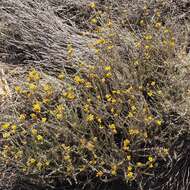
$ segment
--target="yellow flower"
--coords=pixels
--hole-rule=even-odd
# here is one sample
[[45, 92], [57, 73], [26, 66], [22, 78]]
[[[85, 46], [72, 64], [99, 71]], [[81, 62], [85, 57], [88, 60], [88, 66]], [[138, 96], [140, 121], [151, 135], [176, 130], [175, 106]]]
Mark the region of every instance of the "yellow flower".
[[157, 29], [161, 28], [162, 24], [161, 22], [157, 22], [155, 25], [155, 26]]
[[33, 136], [36, 136], [37, 134], [37, 130], [36, 129], [32, 129], [31, 132]]
[[161, 15], [161, 14], [158, 10], [156, 13], [156, 16], [160, 17]]
[[26, 117], [26, 115], [25, 114], [21, 114], [19, 117], [19, 119], [21, 122], [25, 121]]
[[35, 102], [37, 103], [33, 104], [33, 111], [39, 113], [41, 112], [41, 106], [39, 102]]
[[113, 73], [109, 72], [105, 74], [105, 78], [111, 78], [112, 76], [112, 74]]
[[168, 155], [169, 153], [169, 149], [167, 148], [163, 148], [162, 152], [164, 156]]
[[22, 172], [26, 172], [27, 170], [26, 166], [22, 166]]
[[163, 40], [162, 42], [164, 46], [166, 46], [168, 42], [166, 41], [168, 40]]
[[138, 135], [140, 133], [139, 130], [140, 129], [137, 129], [133, 128], [135, 129], [132, 128], [130, 129], [129, 130], [129, 134], [132, 135]]
[[97, 118], [97, 121], [100, 123], [102, 123], [102, 119], [101, 118]]
[[95, 70], [96, 67], [92, 65], [89, 65], [88, 67], [91, 71]]
[[27, 166], [30, 167], [30, 166], [35, 164], [36, 162], [37, 161], [33, 158], [29, 158], [27, 162]]
[[2, 126], [3, 129], [8, 129], [10, 126], [10, 124], [8, 123], [4, 123]]
[[110, 19], [107, 24], [108, 27], [112, 27], [113, 25], [112, 21]]
[[111, 172], [111, 174], [115, 176], [117, 173], [117, 165], [112, 165]]
[[153, 168], [155, 166], [152, 164], [153, 163], [149, 164], [149, 168]]
[[83, 79], [79, 76], [78, 75], [74, 77], [74, 81], [78, 84], [83, 84], [84, 83], [84, 79]]
[[28, 87], [31, 91], [35, 91], [37, 88], [38, 87], [34, 84], [29, 84]]
[[107, 127], [109, 127], [115, 135], [117, 132], [115, 124], [111, 124]]
[[150, 49], [150, 45], [145, 45], [145, 49], [147, 50]]
[[16, 131], [17, 127], [15, 124], [11, 126], [12, 130], [15, 131]]
[[114, 48], [114, 46], [112, 45], [108, 46], [107, 45], [107, 50], [110, 50]]
[[91, 83], [90, 82], [86, 82], [85, 85], [86, 88], [92, 88], [93, 87]]
[[136, 111], [137, 108], [134, 106], [132, 106], [131, 109], [132, 111]]
[[128, 150], [129, 149], [128, 145], [129, 147], [130, 141], [127, 139], [125, 139], [123, 143], [123, 148], [124, 150]]
[[43, 166], [44, 165], [40, 162], [38, 162], [36, 166], [37, 166], [38, 170], [41, 170]]
[[68, 44], [67, 48], [67, 52], [69, 57], [72, 57], [74, 53], [74, 48], [73, 50], [72, 44]]
[[139, 65], [139, 61], [137, 60], [135, 61], [134, 62], [135, 67], [136, 66]]
[[103, 172], [102, 171], [98, 171], [96, 174], [96, 177], [102, 177], [103, 176]]
[[15, 155], [15, 157], [14, 155], [15, 159], [20, 159], [23, 155], [23, 151], [19, 150]]
[[94, 121], [94, 115], [93, 114], [89, 114], [86, 119], [87, 122], [91, 122]]
[[102, 44], [102, 45], [106, 43], [106, 40], [102, 38], [101, 38], [97, 40], [96, 41], [96, 45], [98, 45]]
[[151, 90], [147, 92], [147, 94], [149, 97], [153, 96], [153, 92]]
[[91, 165], [94, 165], [98, 162], [96, 160], [92, 160], [89, 162]]
[[31, 113], [30, 116], [33, 117], [31, 118], [36, 120], [37, 119], [37, 115], [35, 113]]
[[146, 34], [148, 35], [145, 35], [144, 39], [145, 37], [145, 40], [152, 40], [152, 35], [150, 34]]
[[49, 94], [51, 94], [53, 91], [52, 85], [50, 84], [47, 84], [43, 85], [43, 90]]
[[97, 97], [98, 100], [101, 100], [101, 96], [99, 94]]
[[84, 112], [87, 112], [85, 113], [89, 112], [89, 107], [91, 107], [87, 104], [83, 106], [85, 107], [83, 108]]
[[167, 27], [164, 31], [164, 34], [170, 33], [171, 32], [169, 28], [168, 30]]
[[66, 77], [65, 76], [63, 72], [59, 74], [58, 77], [61, 81], [62, 80]]
[[70, 161], [71, 159], [70, 155], [65, 155], [64, 158], [65, 161]]
[[144, 164], [140, 162], [137, 162], [137, 167], [141, 167], [145, 165]]
[[94, 19], [91, 19], [90, 23], [92, 24], [96, 24], [97, 23], [97, 19], [96, 18], [92, 18]]
[[115, 117], [119, 117], [117, 116], [120, 114], [116, 113], [114, 115]]
[[96, 47], [95, 52], [97, 54], [101, 53], [100, 52], [100, 49], [97, 49]]
[[111, 71], [112, 67], [111, 69], [111, 66], [105, 66], [104, 69], [106, 71]]
[[60, 104], [56, 106], [56, 112], [61, 113], [64, 111], [64, 107], [63, 104]]
[[87, 100], [88, 104], [89, 103], [93, 100], [89, 98]]
[[159, 126], [163, 125], [162, 124], [162, 121], [160, 120], [156, 120], [155, 123]]
[[58, 120], [62, 120], [63, 118], [63, 114], [62, 113], [58, 113], [57, 112], [56, 117]]
[[153, 162], [154, 160], [155, 159], [151, 156], [149, 156], [148, 159], [150, 162]]
[[115, 112], [114, 108], [111, 108], [111, 112], [114, 113]]
[[93, 73], [90, 73], [89, 76], [91, 79], [96, 78], [98, 78], [98, 75]]
[[150, 115], [150, 116], [147, 117], [147, 120], [150, 121], [154, 118]]
[[145, 139], [149, 136], [148, 135], [147, 132], [144, 132], [143, 135]]
[[140, 25], [143, 26], [144, 24], [144, 20], [140, 20]]
[[93, 143], [92, 142], [88, 142], [86, 146], [88, 150], [93, 151], [94, 147], [95, 147]]
[[45, 117], [41, 119], [42, 123], [45, 123], [47, 121], [47, 117], [46, 119]]
[[6, 132], [7, 133], [3, 133], [3, 138], [7, 139], [8, 138], [11, 136], [10, 133]]
[[89, 6], [93, 9], [97, 8], [96, 7], [96, 3], [94, 2], [90, 3]]
[[141, 48], [141, 42], [137, 42], [135, 45], [136, 48]]
[[65, 96], [70, 100], [74, 100], [76, 96], [75, 97], [74, 91], [71, 90], [69, 91], [65, 93], [64, 92], [64, 96]]
[[128, 118], [132, 118], [134, 116], [132, 112], [129, 112], [127, 116]]
[[134, 178], [134, 173], [132, 172], [128, 172], [127, 175], [128, 179], [131, 180]]
[[132, 172], [132, 166], [128, 166], [127, 170], [130, 172], [131, 170]]
[[131, 160], [131, 156], [129, 154], [127, 157], [128, 162], [129, 161]]
[[44, 140], [43, 136], [39, 135], [36, 136], [38, 137], [36, 137], [38, 141], [43, 141]]
[[44, 98], [43, 101], [44, 104], [49, 104], [51, 101], [52, 100], [48, 98]]
[[111, 103], [112, 99], [111, 95], [106, 95], [106, 98], [109, 103], [110, 101]]
[[101, 129], [105, 128], [104, 127], [104, 126], [100, 124], [99, 127]]
[[170, 40], [169, 43], [170, 47], [175, 47], [175, 40]]
[[15, 90], [17, 93], [21, 93], [22, 91], [21, 87], [19, 86], [15, 86]]
[[38, 81], [40, 79], [40, 75], [39, 72], [37, 72], [34, 68], [31, 72], [30, 70], [28, 77], [29, 81]]
[[50, 161], [46, 160], [45, 163], [45, 164], [47, 167], [50, 163]]

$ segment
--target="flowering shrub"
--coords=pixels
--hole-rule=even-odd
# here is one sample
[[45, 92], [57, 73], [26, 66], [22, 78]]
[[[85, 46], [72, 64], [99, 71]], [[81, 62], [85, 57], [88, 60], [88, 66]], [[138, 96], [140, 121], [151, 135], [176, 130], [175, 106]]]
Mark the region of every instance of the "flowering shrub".
[[[22, 77], [11, 73], [11, 77], [18, 80], [11, 80], [12, 92], [12, 98], [3, 105], [15, 102], [14, 109], [8, 107], [0, 112], [0, 132], [2, 137], [0, 163], [4, 166], [0, 168], [2, 173], [7, 173], [7, 168], [20, 178], [29, 178], [36, 183], [47, 185], [54, 185], [56, 179], [87, 183], [96, 178], [106, 182], [119, 178], [129, 184], [136, 183], [140, 189], [146, 188], [147, 183], [154, 186], [153, 182], [161, 176], [165, 176], [165, 172], [158, 172], [164, 162], [166, 170], [171, 168], [173, 163], [180, 153], [174, 145], [180, 135], [189, 133], [188, 117], [189, 113], [188, 88], [186, 81], [187, 70], [183, 65], [186, 54], [183, 46], [179, 43], [184, 40], [175, 24], [170, 23], [171, 19], [164, 15], [169, 1], [151, 4], [145, 3], [143, 8], [138, 8], [138, 12], [142, 15], [137, 20], [130, 18], [131, 4], [121, 7], [112, 3], [102, 6], [95, 2], [87, 3], [86, 8], [91, 16], [85, 22], [88, 32], [81, 32], [84, 37], [92, 36], [82, 49], [89, 50], [89, 55], [85, 56], [78, 53], [75, 42], [67, 42], [63, 58], [61, 52], [55, 53], [51, 62], [49, 56], [55, 48], [48, 45], [42, 48], [33, 64], [25, 67]], [[114, 6], [119, 7], [120, 11], [115, 17]], [[171, 188], [173, 185], [161, 184], [165, 187]], [[6, 113], [11, 113], [9, 117], [5, 117]], [[20, 3], [26, 3], [18, 0], [18, 8]], [[186, 61], [184, 66], [189, 66]], [[16, 38], [14, 44], [18, 44]], [[22, 39], [18, 43], [22, 45]], [[93, 54], [91, 59], [87, 57]], [[33, 58], [27, 61], [32, 62]], [[49, 53], [45, 52], [48, 48]], [[7, 2], [12, 5], [11, 1]]]

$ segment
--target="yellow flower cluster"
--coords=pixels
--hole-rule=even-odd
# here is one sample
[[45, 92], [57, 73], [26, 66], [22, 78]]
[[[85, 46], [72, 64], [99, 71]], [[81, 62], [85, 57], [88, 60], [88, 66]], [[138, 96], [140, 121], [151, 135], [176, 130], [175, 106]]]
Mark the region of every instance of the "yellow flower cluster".
[[123, 149], [125, 150], [129, 150], [130, 141], [127, 139], [125, 139], [123, 143]]
[[41, 106], [40, 102], [35, 102], [33, 105], [33, 111], [37, 113], [40, 113], [41, 111]]
[[38, 81], [40, 78], [40, 73], [34, 69], [30, 72], [29, 71], [28, 80], [31, 81]]
[[76, 76], [75, 75], [74, 80], [77, 84], [83, 84], [85, 82], [84, 79], [83, 80], [80, 76]]
[[67, 98], [67, 99], [72, 101], [73, 100], [76, 98], [75, 93], [72, 89], [69, 89], [67, 92], [63, 93], [63, 96]]
[[117, 132], [115, 124], [110, 124], [108, 127], [111, 129], [113, 134], [116, 134]]
[[93, 114], [89, 114], [88, 116], [87, 114], [86, 121], [89, 122], [95, 121], [93, 120], [95, 119]]

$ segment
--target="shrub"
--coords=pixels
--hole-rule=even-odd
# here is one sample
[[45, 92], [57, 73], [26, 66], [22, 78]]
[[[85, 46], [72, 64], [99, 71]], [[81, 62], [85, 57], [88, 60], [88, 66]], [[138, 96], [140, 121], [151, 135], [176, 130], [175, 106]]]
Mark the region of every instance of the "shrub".
[[[3, 61], [13, 64], [23, 63], [17, 66], [20, 76], [10, 71], [8, 80], [13, 97], [4, 103], [0, 118], [2, 140], [1, 145], [1, 172], [5, 174], [10, 170], [16, 178], [51, 187], [55, 185], [56, 180], [67, 181], [71, 183], [83, 183], [84, 187], [96, 177], [104, 182], [121, 179], [130, 184], [137, 184], [139, 189], [150, 188], [157, 186], [157, 188], [176, 188], [183, 181], [181, 187], [188, 188], [189, 170], [188, 164], [183, 164], [186, 168], [176, 182], [174, 177], [179, 170], [174, 163], [178, 163], [184, 159], [189, 160], [182, 151], [187, 151], [189, 147], [177, 145], [182, 141], [179, 137], [184, 134], [189, 137], [189, 95], [187, 79], [188, 67], [184, 44], [187, 33], [181, 34], [185, 26], [180, 27], [177, 19], [171, 18], [180, 11], [176, 8], [173, 15], [168, 10], [170, 1], [162, 2], [144, 3], [142, 8], [139, 0], [136, 5], [131, 2], [118, 4], [110, 1], [102, 3], [98, 2], [82, 5], [81, 18], [82, 25], [76, 22], [75, 17], [68, 21], [63, 15], [76, 14], [75, 9], [69, 12], [62, 7], [60, 12], [58, 8], [62, 5], [59, 1], [10, 1], [2, 1], [2, 18], [6, 26], [1, 37]], [[159, 184], [155, 181], [168, 177], [167, 170], [171, 181]], [[80, 7], [80, 2], [74, 6]], [[174, 7], [178, 6], [173, 2]], [[14, 103], [10, 107], [10, 102]], [[61, 18], [58, 12], [62, 14]]]

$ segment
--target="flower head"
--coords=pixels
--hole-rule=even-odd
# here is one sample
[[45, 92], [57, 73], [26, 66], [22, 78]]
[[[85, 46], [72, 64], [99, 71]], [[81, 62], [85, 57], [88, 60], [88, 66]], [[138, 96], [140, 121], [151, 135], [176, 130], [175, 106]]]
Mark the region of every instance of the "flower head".
[[10, 125], [9, 123], [4, 123], [2, 126], [3, 129], [8, 129]]
[[43, 136], [39, 135], [36, 136], [36, 137], [38, 141], [43, 141], [44, 140]]
[[102, 171], [98, 171], [96, 174], [96, 177], [102, 177], [104, 173]]
[[94, 119], [94, 115], [93, 114], [89, 114], [86, 119], [87, 122], [92, 122]]
[[38, 113], [41, 112], [41, 106], [39, 102], [35, 102], [37, 103], [33, 104], [33, 111]]
[[96, 7], [96, 3], [94, 2], [92, 2], [89, 4], [90, 8], [95, 9]]
[[123, 143], [123, 148], [124, 150], [128, 150], [129, 149], [128, 145], [129, 147], [130, 141], [127, 139], [125, 139]]
[[106, 71], [111, 71], [112, 67], [111, 69], [111, 66], [105, 66], [104, 69]]
[[31, 71], [30, 70], [28, 77], [29, 81], [38, 81], [40, 78], [40, 73], [34, 69]]

